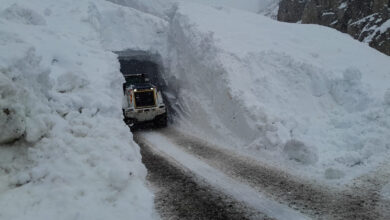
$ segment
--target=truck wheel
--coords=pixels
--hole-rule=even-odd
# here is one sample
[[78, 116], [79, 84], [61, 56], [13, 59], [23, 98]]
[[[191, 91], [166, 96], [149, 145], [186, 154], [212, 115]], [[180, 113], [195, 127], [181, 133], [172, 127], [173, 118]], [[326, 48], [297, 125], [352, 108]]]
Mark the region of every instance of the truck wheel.
[[167, 114], [165, 114], [167, 113], [163, 114], [159, 116], [158, 115], [154, 121], [155, 126], [158, 127], [166, 127], [167, 125]]
[[125, 117], [124, 120], [127, 125], [131, 128], [134, 128], [136, 126], [136, 122], [138, 121], [134, 120], [136, 119], [130, 118]]

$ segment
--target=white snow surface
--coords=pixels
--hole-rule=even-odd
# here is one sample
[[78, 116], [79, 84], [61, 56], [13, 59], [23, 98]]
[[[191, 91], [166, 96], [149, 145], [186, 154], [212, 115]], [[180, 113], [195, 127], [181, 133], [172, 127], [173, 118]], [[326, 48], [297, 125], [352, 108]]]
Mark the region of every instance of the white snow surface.
[[116, 57], [106, 45], [105, 38], [112, 33], [105, 33], [101, 28], [110, 28], [108, 32], [130, 32], [127, 44], [144, 46], [154, 43], [143, 35], [154, 27], [145, 28], [144, 33], [136, 35], [128, 26], [141, 30], [150, 21], [151, 17], [135, 10], [100, 0], [91, 1], [45, 0], [39, 1], [3, 0], [0, 6], [0, 219], [152, 219], [156, 218], [153, 202], [153, 195], [145, 185], [146, 169], [142, 163], [138, 145], [133, 142], [128, 127], [123, 123], [121, 109], [122, 92], [121, 85], [124, 79], [119, 71], [119, 64]]
[[276, 19], [280, 0], [243, 0], [245, 1], [239, 0], [183, 0], [186, 1], [191, 2], [195, 2], [200, 4], [209, 5], [219, 9], [226, 8], [232, 8], [247, 11], [249, 12], [262, 14], [273, 18]]
[[178, 4], [176, 12], [171, 17], [168, 36], [169, 60], [165, 78], [168, 83], [170, 101], [176, 110], [182, 129], [187, 129], [209, 140], [251, 155], [260, 160], [280, 167], [297, 175], [331, 185], [348, 183], [352, 179], [381, 165], [382, 161], [389, 157], [390, 143], [388, 136], [390, 129], [390, 58], [349, 37], [332, 29], [315, 25], [305, 25], [281, 23], [257, 14], [231, 8], [212, 7], [205, 5], [183, 1]]

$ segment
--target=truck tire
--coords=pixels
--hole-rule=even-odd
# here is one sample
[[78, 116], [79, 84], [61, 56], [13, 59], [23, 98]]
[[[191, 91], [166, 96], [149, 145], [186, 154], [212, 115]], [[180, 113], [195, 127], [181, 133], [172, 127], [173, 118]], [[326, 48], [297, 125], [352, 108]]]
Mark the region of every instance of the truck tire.
[[157, 116], [154, 120], [154, 125], [157, 127], [166, 127], [167, 125], [167, 115], [165, 112], [164, 114]]
[[127, 125], [131, 128], [135, 128], [135, 127], [137, 123], [137, 121], [133, 118], [129, 118], [125, 117], [124, 120], [124, 121], [126, 124]]

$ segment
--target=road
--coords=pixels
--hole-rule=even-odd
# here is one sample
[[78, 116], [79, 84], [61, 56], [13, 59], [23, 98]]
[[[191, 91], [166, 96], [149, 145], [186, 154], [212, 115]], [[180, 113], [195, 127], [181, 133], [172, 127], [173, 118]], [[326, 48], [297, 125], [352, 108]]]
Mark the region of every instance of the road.
[[[134, 133], [134, 140], [140, 145], [144, 163], [148, 170], [148, 181], [156, 194], [155, 203], [158, 211], [163, 219], [390, 219], [385, 210], [390, 210], [390, 203], [381, 201], [378, 190], [385, 182], [371, 176], [362, 177], [360, 181], [342, 190], [314, 184], [297, 178], [277, 169], [223, 148], [210, 144], [203, 140], [180, 132], [174, 129], [168, 128], [155, 131], [140, 131]], [[380, 176], [385, 176], [389, 173], [381, 173]]]

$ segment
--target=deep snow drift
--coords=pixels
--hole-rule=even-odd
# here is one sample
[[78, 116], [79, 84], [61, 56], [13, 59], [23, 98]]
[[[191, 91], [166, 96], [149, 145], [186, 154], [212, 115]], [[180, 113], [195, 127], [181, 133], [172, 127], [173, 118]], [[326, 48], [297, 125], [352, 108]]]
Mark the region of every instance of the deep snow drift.
[[182, 126], [214, 141], [244, 151], [261, 160], [297, 174], [333, 184], [346, 182], [376, 167], [383, 161], [389, 159], [390, 141], [387, 137], [390, 132], [390, 58], [347, 36], [331, 29], [315, 25], [304, 25], [280, 23], [257, 14], [235, 9], [203, 6], [186, 2], [180, 3], [170, 23], [169, 41], [170, 59], [166, 79], [172, 95], [171, 103], [175, 104]]
[[[133, 141], [128, 128], [122, 121], [121, 107], [123, 78], [119, 70], [119, 64], [115, 55], [107, 45], [117, 41], [105, 42], [106, 36], [119, 31], [131, 33], [125, 42], [140, 47], [154, 43], [144, 36], [154, 26], [144, 30], [140, 29], [151, 19], [148, 15], [104, 1], [39, 1], [27, 1], [3, 0], [0, 7], [0, 219], [154, 219], [153, 195], [145, 186], [146, 170], [142, 163], [139, 148]], [[126, 29], [126, 23], [137, 31]], [[102, 28], [108, 28], [107, 33], [103, 33]], [[130, 23], [138, 21], [138, 26]], [[135, 39], [137, 32], [141, 37]]]

